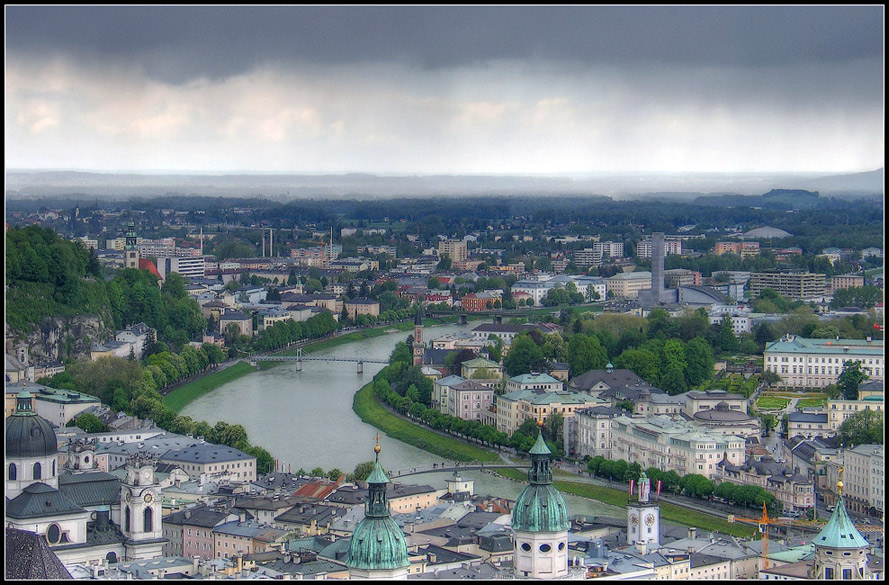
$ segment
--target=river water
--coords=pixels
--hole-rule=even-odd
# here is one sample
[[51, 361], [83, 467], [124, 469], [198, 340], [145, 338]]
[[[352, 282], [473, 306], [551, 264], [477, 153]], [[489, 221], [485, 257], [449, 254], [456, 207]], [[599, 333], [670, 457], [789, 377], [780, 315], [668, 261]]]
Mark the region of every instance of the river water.
[[[301, 468], [307, 470], [320, 467], [327, 471], [337, 468], [349, 474], [358, 463], [373, 460], [377, 429], [361, 421], [351, 408], [354, 394], [385, 366], [381, 364], [364, 364], [364, 373], [358, 374], [355, 362], [303, 361], [301, 371], [297, 371], [296, 364], [287, 362], [245, 376], [221, 386], [186, 406], [180, 413], [213, 425], [220, 420], [245, 426], [251, 443], [265, 447], [279, 462], [279, 468], [295, 472]], [[405, 340], [410, 332], [397, 332], [312, 353], [308, 357], [329, 357], [387, 360], [397, 342]], [[395, 471], [442, 462], [441, 458], [380, 433], [380, 462], [390, 475]], [[475, 481], [475, 493], [515, 499], [526, 484], [477, 471], [464, 471], [461, 476]], [[593, 500], [565, 495], [570, 514], [602, 515], [623, 517], [623, 510]], [[397, 480], [404, 483], [432, 485], [436, 489], [445, 487], [445, 480], [454, 474], [445, 472], [408, 476]], [[470, 330], [480, 323], [476, 322], [467, 325], [443, 325], [426, 327], [423, 338], [430, 340], [451, 333]]]

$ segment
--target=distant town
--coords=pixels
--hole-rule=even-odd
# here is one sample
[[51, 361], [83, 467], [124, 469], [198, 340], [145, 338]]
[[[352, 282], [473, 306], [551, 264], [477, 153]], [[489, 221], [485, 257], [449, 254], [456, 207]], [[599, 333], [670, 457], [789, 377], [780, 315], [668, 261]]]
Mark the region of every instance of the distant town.
[[[615, 201], [607, 197], [480, 197], [316, 200], [185, 196], [117, 201], [80, 195], [9, 201], [6, 218], [6, 573], [20, 579], [738, 579], [883, 579], [884, 475], [883, 200], [825, 197], [814, 191], [775, 189], [759, 195], [703, 195], [676, 200]], [[180, 413], [185, 405], [265, 368], [302, 368], [318, 347], [363, 343], [373, 335], [401, 333], [386, 360], [344, 358], [335, 368], [383, 367], [355, 393], [353, 413], [380, 433], [431, 453], [429, 467], [405, 466], [377, 442], [351, 446], [367, 458], [353, 470], [311, 468], [313, 461], [286, 462], [236, 421], [200, 422]], [[517, 498], [476, 491], [481, 473], [521, 484]], [[614, 515], [591, 516], [572, 511], [566, 493], [613, 506]], [[400, 483], [405, 476], [448, 472], [443, 485]], [[438, 323], [462, 326], [457, 333], [435, 334]]]

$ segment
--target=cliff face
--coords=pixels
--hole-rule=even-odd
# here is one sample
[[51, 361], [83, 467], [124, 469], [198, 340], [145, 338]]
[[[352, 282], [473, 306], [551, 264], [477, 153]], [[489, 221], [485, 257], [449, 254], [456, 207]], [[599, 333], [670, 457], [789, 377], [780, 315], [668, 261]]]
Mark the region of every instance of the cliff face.
[[7, 330], [6, 334], [7, 346], [13, 346], [23, 342], [29, 346], [29, 361], [31, 365], [39, 365], [57, 361], [70, 357], [76, 360], [90, 360], [90, 348], [93, 342], [102, 341], [113, 338], [114, 331], [108, 328], [101, 317], [94, 315], [80, 315], [69, 317], [47, 317], [35, 328], [25, 333]]

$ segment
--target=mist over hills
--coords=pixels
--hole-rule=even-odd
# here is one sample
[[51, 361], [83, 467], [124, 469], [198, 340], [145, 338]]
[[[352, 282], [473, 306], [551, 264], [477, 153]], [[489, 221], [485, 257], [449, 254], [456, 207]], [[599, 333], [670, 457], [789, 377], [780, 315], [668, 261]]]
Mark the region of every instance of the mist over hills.
[[692, 201], [702, 196], [758, 196], [774, 189], [802, 189], [819, 192], [822, 197], [852, 198], [861, 197], [883, 197], [884, 169], [874, 171], [850, 174], [678, 173], [595, 174], [564, 176], [443, 175], [293, 174], [184, 174], [106, 173], [62, 171], [9, 170], [6, 174], [6, 198], [11, 199], [36, 199], [69, 195], [115, 200], [137, 197], [193, 196], [260, 197], [282, 201], [307, 198], [344, 199], [370, 199], [400, 197], [485, 196], [606, 196], [615, 199], [654, 199]]

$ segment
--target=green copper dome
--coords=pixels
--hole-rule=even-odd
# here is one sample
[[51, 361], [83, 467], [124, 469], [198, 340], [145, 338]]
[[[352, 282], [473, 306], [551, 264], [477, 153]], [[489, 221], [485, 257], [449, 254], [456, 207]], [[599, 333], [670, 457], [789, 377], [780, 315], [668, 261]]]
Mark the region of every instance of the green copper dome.
[[383, 518], [375, 518], [367, 517], [359, 523], [352, 535], [346, 563], [350, 568], [361, 569], [394, 569], [409, 566], [406, 542], [402, 531], [391, 517], [387, 516]]
[[812, 541], [815, 546], [834, 548], [848, 548], [852, 549], [865, 548], [870, 546], [868, 542], [856, 528], [846, 512], [843, 496], [838, 501], [835, 509], [826, 525]]
[[552, 473], [549, 466], [550, 451], [539, 432], [537, 440], [530, 451], [532, 462], [529, 472], [529, 485], [521, 493], [517, 499], [513, 511], [512, 526], [515, 531], [545, 532], [558, 532], [567, 531], [569, 526], [567, 506], [561, 493], [552, 486]]
[[379, 444], [375, 448], [377, 455], [374, 467], [368, 479], [368, 499], [365, 505], [365, 517], [354, 530], [351, 539], [346, 564], [352, 569], [381, 570], [402, 568], [409, 566], [407, 547], [403, 532], [390, 516], [389, 504], [386, 492], [386, 486], [389, 480], [378, 460]]

